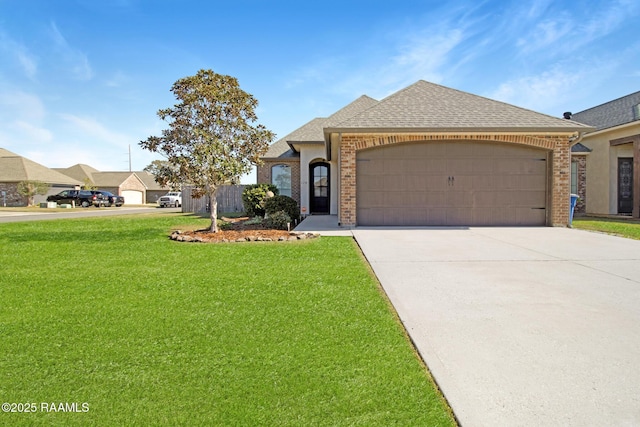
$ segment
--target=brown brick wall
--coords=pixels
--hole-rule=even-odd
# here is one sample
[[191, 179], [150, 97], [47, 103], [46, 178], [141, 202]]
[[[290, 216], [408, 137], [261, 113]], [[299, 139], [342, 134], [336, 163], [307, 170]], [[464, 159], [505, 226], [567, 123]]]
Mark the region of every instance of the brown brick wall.
[[548, 220], [548, 225], [557, 226], [568, 226], [570, 209], [571, 168], [570, 164], [571, 160], [570, 146], [568, 138], [562, 139], [557, 138], [552, 157], [551, 195], [550, 196], [551, 206], [549, 206], [551, 214]]
[[572, 162], [577, 163], [577, 193], [579, 197], [575, 209], [574, 213], [580, 213], [584, 214], [586, 211], [586, 156], [584, 155], [572, 156]]
[[[17, 188], [17, 183], [0, 183], [0, 206], [4, 206], [5, 200], [7, 207], [20, 207], [27, 206], [28, 202], [27, 197], [22, 196], [18, 193]], [[6, 191], [6, 196], [2, 198], [1, 192]]]
[[555, 226], [567, 226], [569, 217], [570, 179], [570, 151], [568, 138], [531, 135], [458, 134], [414, 134], [410, 135], [388, 134], [343, 134], [340, 149], [340, 172], [341, 186], [339, 198], [339, 208], [338, 219], [341, 225], [348, 226], [357, 225], [356, 210], [356, 151], [377, 146], [408, 142], [440, 141], [447, 140], [468, 140], [494, 142], [504, 142], [527, 145], [542, 148], [553, 152], [550, 176], [550, 191], [547, 224]]
[[271, 183], [271, 167], [280, 164], [285, 164], [290, 166], [292, 183], [291, 184], [292, 198], [300, 205], [301, 196], [300, 195], [300, 163], [299, 159], [285, 160], [287, 161], [279, 160], [264, 160], [262, 165], [257, 166], [257, 183], [260, 184], [264, 183], [269, 184]]

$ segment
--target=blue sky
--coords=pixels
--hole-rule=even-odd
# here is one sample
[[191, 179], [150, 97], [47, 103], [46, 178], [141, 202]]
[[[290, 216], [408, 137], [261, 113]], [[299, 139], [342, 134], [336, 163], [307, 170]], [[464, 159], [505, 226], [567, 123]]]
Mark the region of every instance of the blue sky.
[[102, 170], [128, 170], [128, 150], [131, 145], [133, 171], [141, 169], [158, 157], [139, 148], [138, 142], [159, 133], [166, 125], [156, 117], [157, 110], [175, 104], [169, 87], [178, 79], [205, 69], [238, 77], [241, 87], [259, 100], [258, 120], [281, 138], [315, 117], [326, 117], [364, 93], [378, 100], [421, 79], [560, 117], [564, 111], [576, 112], [640, 90], [640, 4], [637, 0], [445, 1], [355, 1], [175, 0], [0, 0], [0, 146], [50, 167], [66, 167], [82, 162]]

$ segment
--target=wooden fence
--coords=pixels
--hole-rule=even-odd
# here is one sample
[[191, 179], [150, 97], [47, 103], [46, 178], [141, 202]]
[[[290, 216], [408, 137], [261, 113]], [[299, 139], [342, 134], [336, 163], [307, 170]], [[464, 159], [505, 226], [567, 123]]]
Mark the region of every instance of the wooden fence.
[[[223, 185], [218, 188], [217, 195], [217, 210], [219, 213], [236, 212], [243, 212], [244, 208], [242, 200], [242, 193], [244, 189], [244, 185]], [[182, 190], [182, 212], [189, 213], [201, 213], [208, 212], [209, 208], [209, 196], [204, 196], [198, 199], [192, 197], [193, 187], [185, 186]]]

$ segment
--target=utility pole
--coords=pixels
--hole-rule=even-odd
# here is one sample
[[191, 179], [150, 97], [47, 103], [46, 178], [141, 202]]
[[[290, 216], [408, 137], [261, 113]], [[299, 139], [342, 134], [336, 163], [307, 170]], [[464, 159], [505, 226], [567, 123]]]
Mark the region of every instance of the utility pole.
[[128, 156], [129, 158], [129, 172], [133, 171], [132, 170], [131, 163], [131, 145], [129, 144]]

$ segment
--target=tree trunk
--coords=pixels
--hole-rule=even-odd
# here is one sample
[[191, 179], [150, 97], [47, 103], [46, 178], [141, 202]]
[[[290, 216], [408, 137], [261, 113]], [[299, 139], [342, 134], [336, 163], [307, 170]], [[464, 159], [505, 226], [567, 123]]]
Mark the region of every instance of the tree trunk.
[[211, 222], [210, 231], [216, 233], [219, 231], [217, 225], [217, 186], [209, 189], [210, 209], [210, 214]]

